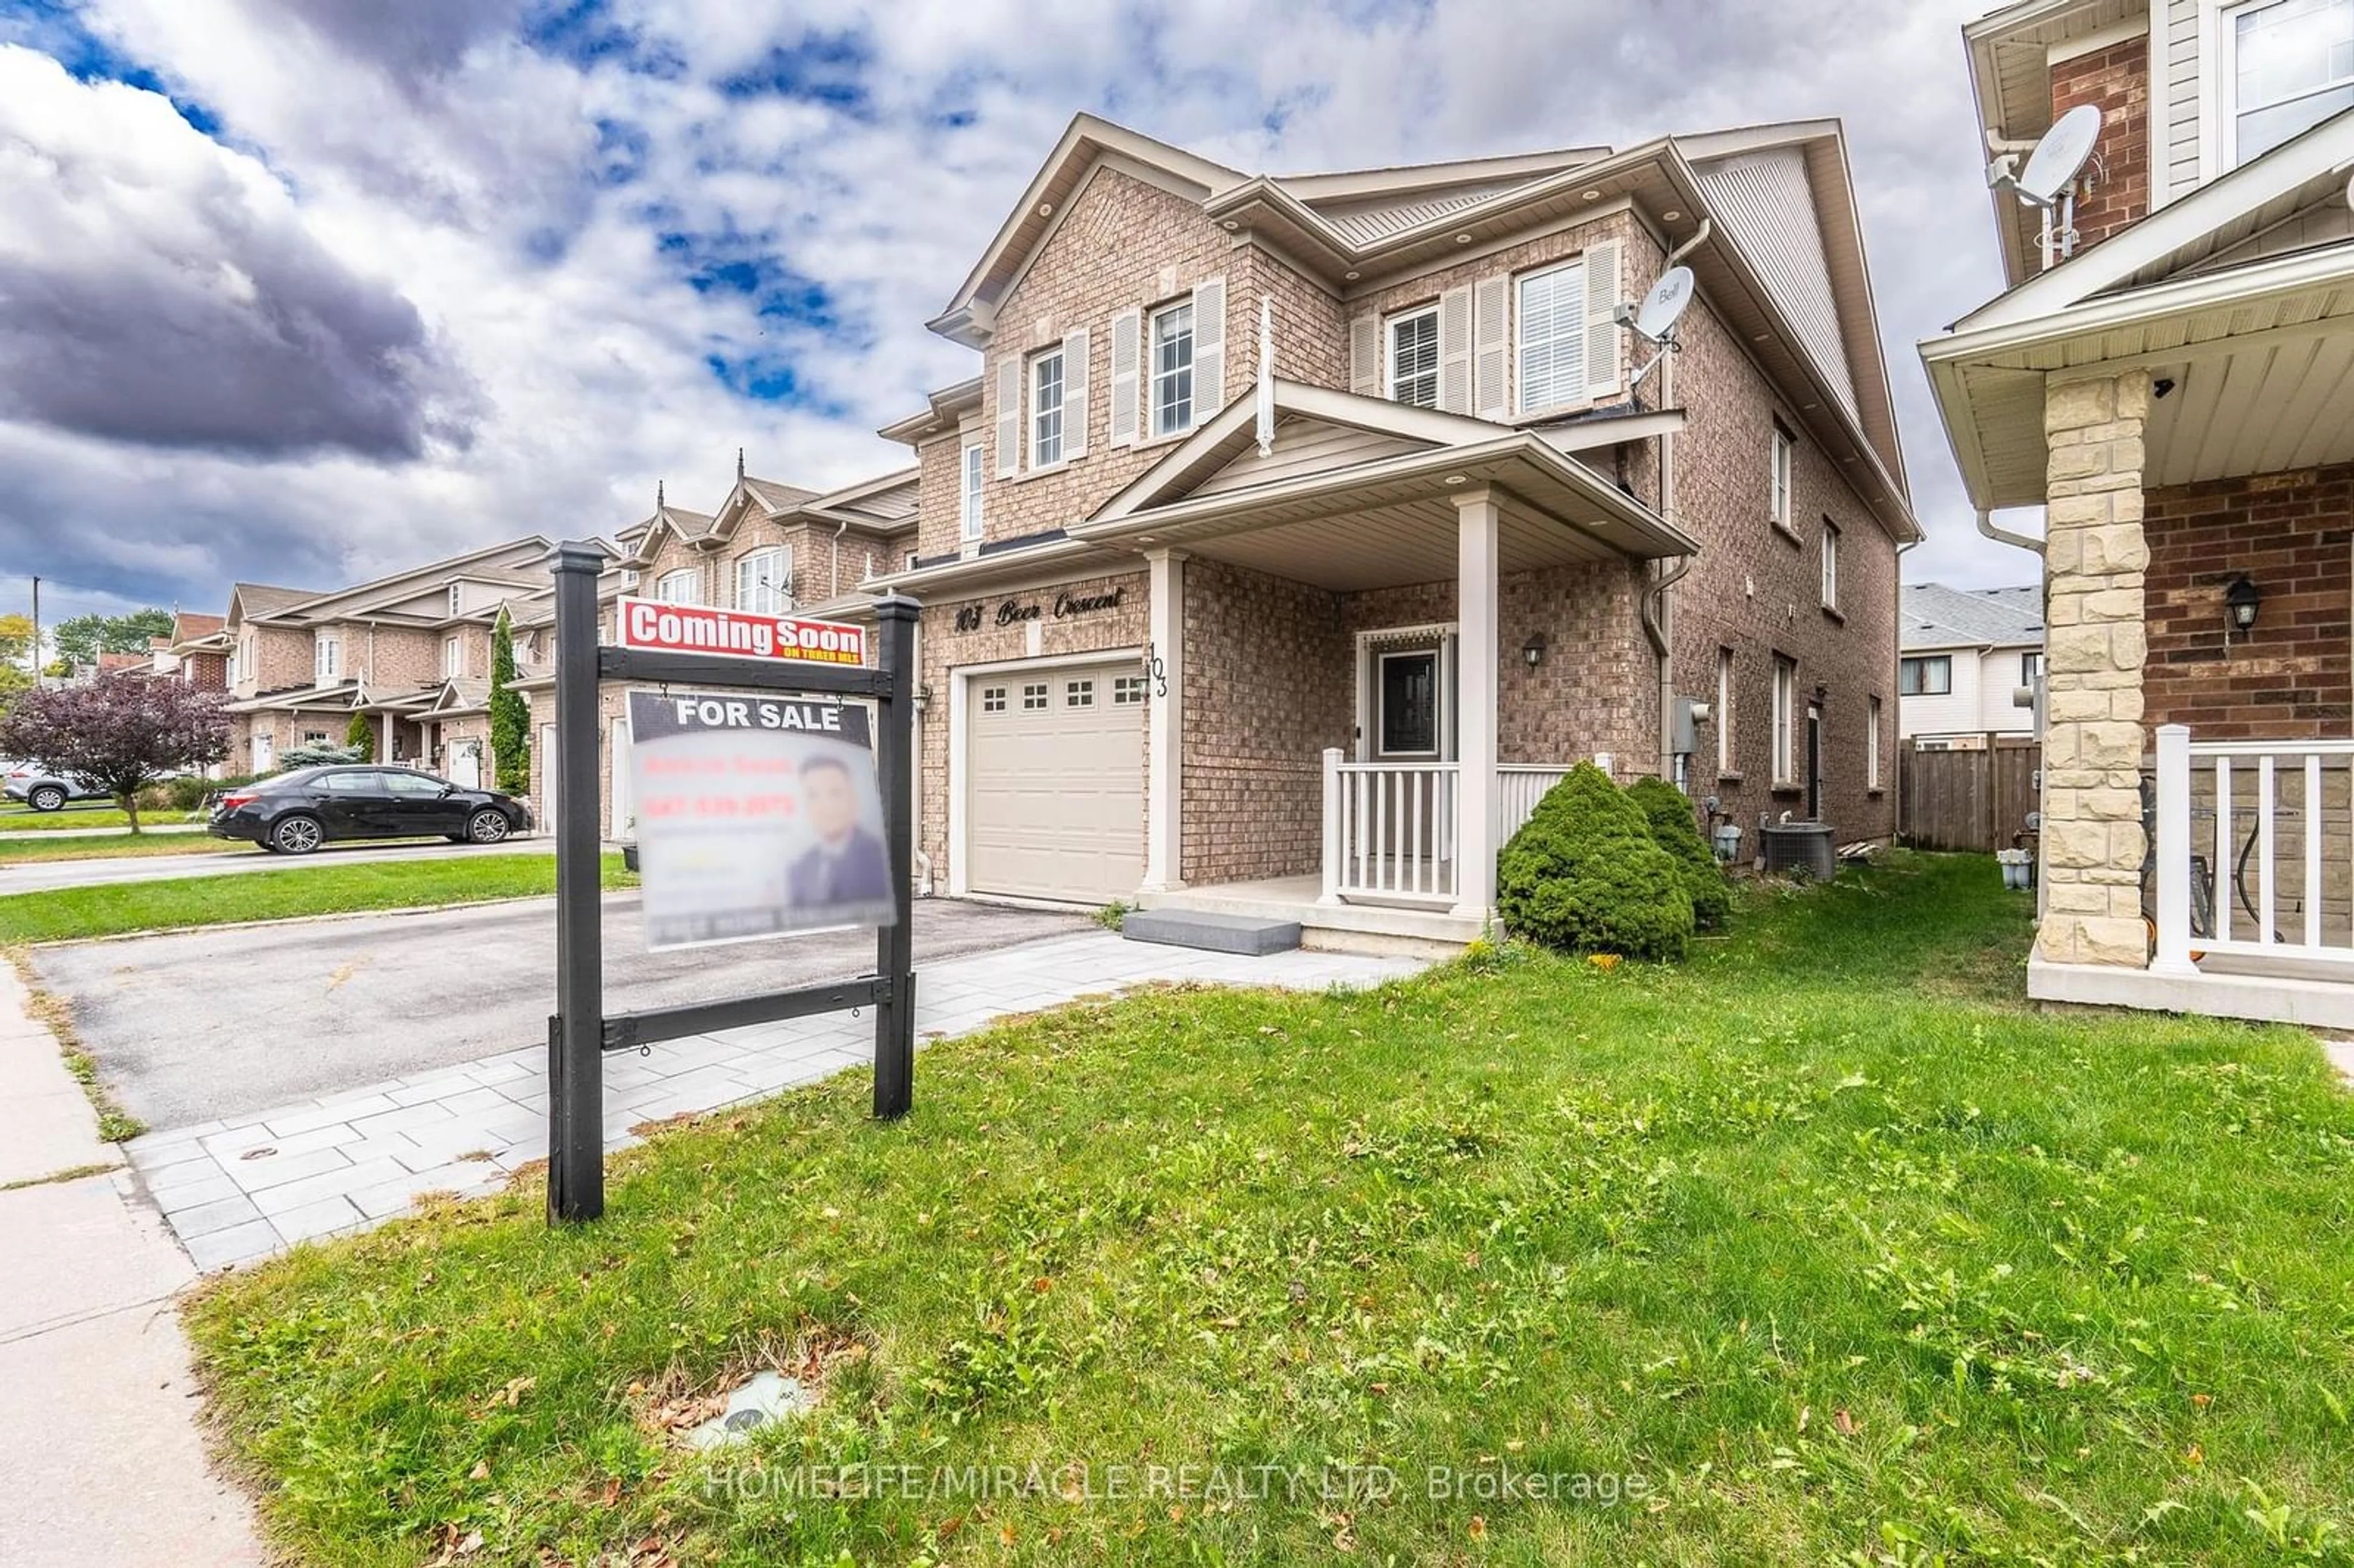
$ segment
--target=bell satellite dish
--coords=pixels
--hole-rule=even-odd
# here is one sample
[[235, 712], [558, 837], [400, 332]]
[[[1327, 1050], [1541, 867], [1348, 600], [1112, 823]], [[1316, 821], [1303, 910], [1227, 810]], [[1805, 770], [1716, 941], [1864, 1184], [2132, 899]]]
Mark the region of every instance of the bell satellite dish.
[[2021, 196], [2035, 206], [2049, 207], [2073, 185], [2093, 154], [2104, 120], [2099, 108], [2089, 103], [2076, 106], [2060, 117], [2036, 145], [2016, 182]]
[[2012, 155], [2000, 156], [1989, 168], [1989, 185], [1994, 188], [2010, 187], [2022, 202], [2042, 213], [2041, 249], [2044, 268], [2073, 254], [2078, 238], [2074, 217], [2079, 182], [2094, 152], [2103, 123], [2102, 112], [2094, 105], [2083, 104], [2065, 111], [2033, 146], [2023, 168], [2014, 174]]
[[1691, 302], [1695, 280], [1690, 268], [1679, 264], [1662, 274], [1637, 310], [1632, 323], [1634, 330], [1645, 338], [1655, 343], [1671, 342], [1675, 327]]

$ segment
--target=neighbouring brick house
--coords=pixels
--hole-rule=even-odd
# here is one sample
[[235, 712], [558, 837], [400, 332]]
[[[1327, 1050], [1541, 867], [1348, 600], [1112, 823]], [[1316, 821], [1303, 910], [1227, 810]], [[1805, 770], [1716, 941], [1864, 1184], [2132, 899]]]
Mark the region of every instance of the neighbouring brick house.
[[514, 606], [518, 616], [548, 593], [545, 537], [529, 535], [332, 592], [238, 583], [218, 629], [196, 646], [217, 648], [225, 664], [225, 689], [233, 725], [228, 771], [267, 773], [285, 751], [306, 745], [344, 745], [357, 715], [368, 725], [374, 758], [440, 773], [464, 785], [487, 784], [493, 775], [487, 712], [493, 628], [502, 607]]
[[[915, 542], [917, 475], [909, 469], [823, 493], [749, 476], [740, 453], [732, 487], [714, 513], [703, 513], [670, 504], [661, 486], [653, 513], [616, 536], [614, 566], [599, 581], [601, 636], [611, 639], [610, 602], [625, 593], [673, 602], [774, 614], [798, 613], [854, 619], [870, 616], [875, 579], [907, 565]], [[534, 761], [532, 797], [541, 821], [554, 821], [549, 760], [554, 757], [553, 606], [541, 573], [542, 594], [516, 614], [517, 657], [524, 669], [516, 688], [530, 696]], [[628, 769], [627, 687], [610, 683], [600, 690], [599, 832], [609, 838], [625, 838], [632, 829]]]
[[[885, 431], [915, 451], [920, 491], [914, 563], [879, 584], [923, 601], [920, 853], [940, 891], [1052, 900], [1304, 909], [1310, 926], [1360, 936], [1461, 939], [1491, 907], [1495, 850], [1546, 788], [1577, 760], [1676, 779], [1754, 853], [1762, 820], [1822, 818], [1847, 842], [1893, 832], [1897, 547], [1920, 536], [1910, 509], [1840, 126], [1826, 121], [1524, 156], [1299, 177], [1251, 176], [1085, 115], [1065, 135], [932, 329], [977, 352], [979, 374]], [[1655, 350], [1616, 319], [1677, 263], [1696, 284], [1675, 352], [1636, 380]]]
[[[2027, 980], [2031, 996], [2354, 1025], [2354, 909], [2349, 787], [2354, 747], [2354, 246], [2347, 179], [2354, 162], [2354, 7], [2297, 0], [2038, 1], [1999, 10], [1964, 30], [1981, 118], [1994, 152], [2015, 151], [2083, 103], [2103, 111], [2095, 154], [2078, 181], [2074, 243], [2045, 246], [2042, 214], [1999, 189], [1994, 199], [2009, 290], [1921, 347], [1981, 528], [2043, 555], [2048, 638], [2041, 922]], [[2041, 540], [1997, 529], [1984, 513], [2040, 503], [2047, 509]]]

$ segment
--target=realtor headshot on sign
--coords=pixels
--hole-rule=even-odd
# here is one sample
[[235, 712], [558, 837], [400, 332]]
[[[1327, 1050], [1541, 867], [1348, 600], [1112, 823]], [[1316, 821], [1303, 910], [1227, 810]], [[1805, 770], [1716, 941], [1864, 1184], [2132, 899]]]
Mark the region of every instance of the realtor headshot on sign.
[[787, 896], [796, 907], [854, 906], [887, 902], [890, 893], [885, 846], [880, 836], [861, 822], [862, 800], [848, 763], [839, 756], [822, 752], [806, 758], [801, 768], [803, 810], [816, 839], [791, 865], [787, 877]]

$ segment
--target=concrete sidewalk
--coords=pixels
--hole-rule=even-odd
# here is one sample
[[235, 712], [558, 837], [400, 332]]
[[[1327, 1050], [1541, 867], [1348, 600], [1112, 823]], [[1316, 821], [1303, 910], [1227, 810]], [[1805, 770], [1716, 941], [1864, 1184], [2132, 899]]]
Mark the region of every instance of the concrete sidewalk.
[[246, 1499], [210, 1472], [196, 1422], [198, 1405], [174, 1298], [196, 1277], [194, 1266], [123, 1170], [43, 1181], [61, 1171], [120, 1163], [120, 1150], [97, 1140], [95, 1113], [63, 1065], [56, 1038], [27, 1016], [26, 993], [13, 971], [0, 964], [0, 1182], [31, 1182], [0, 1193], [0, 1552], [12, 1568], [235, 1568], [266, 1562]]
[[[545, 1157], [547, 1103], [545, 1045], [535, 1046], [240, 1117], [144, 1136], [128, 1146], [139, 1180], [201, 1268], [245, 1264], [304, 1241], [367, 1228], [408, 1209], [429, 1190], [472, 1195], [499, 1187], [517, 1165]], [[999, 1018], [1158, 980], [1303, 988], [1370, 985], [1418, 971], [1424, 960], [1297, 950], [1256, 958], [1127, 941], [1108, 931], [1092, 930], [920, 965], [917, 983], [918, 1042], [968, 1033]], [[633, 1127], [774, 1094], [872, 1060], [873, 1017], [833, 1014], [664, 1042], [642, 1054], [616, 1054], [605, 1059], [604, 1137], [609, 1151], [638, 1141]]]

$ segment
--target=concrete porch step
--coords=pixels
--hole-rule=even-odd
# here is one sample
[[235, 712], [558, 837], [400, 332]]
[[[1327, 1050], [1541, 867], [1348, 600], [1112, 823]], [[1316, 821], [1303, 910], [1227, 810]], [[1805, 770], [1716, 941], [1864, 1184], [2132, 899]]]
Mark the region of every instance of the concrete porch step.
[[1131, 911], [1122, 919], [1121, 935], [1131, 940], [1258, 957], [1300, 948], [1303, 930], [1299, 921], [1259, 916], [1193, 910], [1160, 908]]

